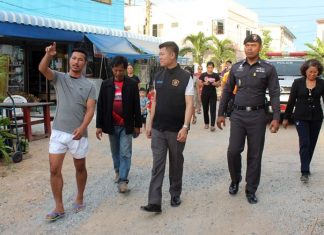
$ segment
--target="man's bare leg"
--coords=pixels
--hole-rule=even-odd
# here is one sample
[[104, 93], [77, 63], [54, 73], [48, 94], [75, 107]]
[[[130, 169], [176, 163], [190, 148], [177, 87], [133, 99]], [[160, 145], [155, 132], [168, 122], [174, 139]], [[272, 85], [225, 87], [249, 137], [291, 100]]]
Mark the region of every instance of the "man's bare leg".
[[85, 158], [81, 159], [75, 159], [74, 157], [74, 163], [76, 171], [76, 176], [77, 186], [78, 192], [75, 201], [76, 204], [81, 205], [83, 204], [83, 196], [86, 184], [87, 179], [86, 160]]
[[50, 172], [50, 180], [52, 191], [56, 206], [55, 207], [54, 212], [63, 213], [64, 211], [63, 201], [62, 197], [63, 183], [63, 179], [61, 171], [62, 171], [63, 161], [65, 156], [65, 152], [64, 154], [49, 154]]

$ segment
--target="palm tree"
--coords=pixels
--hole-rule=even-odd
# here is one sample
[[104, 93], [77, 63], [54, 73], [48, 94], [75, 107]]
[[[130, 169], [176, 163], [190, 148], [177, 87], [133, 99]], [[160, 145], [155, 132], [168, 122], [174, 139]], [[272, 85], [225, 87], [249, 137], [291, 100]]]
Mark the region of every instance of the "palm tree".
[[309, 43], [305, 43], [306, 46], [312, 50], [307, 51], [308, 55], [307, 57], [311, 59], [311, 58], [319, 60], [323, 65], [324, 63], [324, 41], [323, 41], [318, 38], [316, 38], [316, 42], [315, 45]]
[[235, 51], [232, 41], [228, 39], [220, 40], [214, 36], [212, 36], [211, 39], [211, 45], [210, 50], [213, 56], [211, 59], [215, 64], [215, 66], [220, 73], [221, 67], [221, 65], [228, 60], [230, 60], [234, 61], [236, 58]]
[[204, 57], [209, 48], [208, 42], [210, 41], [210, 37], [205, 37], [204, 33], [200, 31], [197, 35], [191, 34], [185, 37], [186, 38], [182, 41], [184, 45], [188, 43], [188, 42], [192, 45], [183, 47], [180, 51], [180, 55], [184, 56], [188, 53], [191, 53], [193, 58], [193, 62], [198, 64], [200, 65], [203, 63]]
[[262, 30], [262, 49], [260, 53], [260, 58], [262, 59], [266, 59], [270, 58], [266, 55], [267, 53], [267, 52], [271, 51], [270, 45], [273, 39], [272, 39], [270, 35], [270, 31], [268, 30]]

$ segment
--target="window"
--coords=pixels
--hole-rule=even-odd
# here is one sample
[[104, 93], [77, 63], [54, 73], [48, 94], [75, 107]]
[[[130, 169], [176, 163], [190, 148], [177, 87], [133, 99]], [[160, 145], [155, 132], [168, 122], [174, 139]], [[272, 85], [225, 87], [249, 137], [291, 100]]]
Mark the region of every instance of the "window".
[[157, 24], [153, 24], [152, 31], [152, 36], [158, 37], [157, 36]]
[[171, 23], [171, 25], [172, 28], [176, 28], [180, 25], [179, 24], [178, 22], [175, 22]]
[[112, 0], [93, 0], [91, 1], [99, 2], [105, 4], [111, 5], [112, 4]]
[[212, 20], [212, 33], [217, 35], [224, 34], [224, 20]]
[[252, 34], [252, 31], [247, 29], [246, 32], [246, 37]]
[[162, 36], [162, 34], [163, 24], [153, 24], [152, 27], [152, 36], [158, 37]]
[[197, 21], [197, 26], [203, 26], [203, 21]]

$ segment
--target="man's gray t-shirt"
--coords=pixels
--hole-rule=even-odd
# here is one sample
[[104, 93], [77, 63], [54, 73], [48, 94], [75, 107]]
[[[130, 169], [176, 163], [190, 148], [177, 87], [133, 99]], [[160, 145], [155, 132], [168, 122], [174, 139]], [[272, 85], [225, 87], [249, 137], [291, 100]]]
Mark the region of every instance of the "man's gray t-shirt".
[[[79, 127], [83, 122], [86, 111], [86, 105], [88, 98], [96, 100], [96, 93], [95, 86], [83, 76], [79, 78], [73, 78], [67, 73], [65, 73], [54, 71], [54, 78], [52, 81], [56, 91], [57, 104], [56, 111], [53, 124], [53, 129], [61, 131], [72, 134], [75, 129]], [[82, 135], [87, 138], [87, 131]]]

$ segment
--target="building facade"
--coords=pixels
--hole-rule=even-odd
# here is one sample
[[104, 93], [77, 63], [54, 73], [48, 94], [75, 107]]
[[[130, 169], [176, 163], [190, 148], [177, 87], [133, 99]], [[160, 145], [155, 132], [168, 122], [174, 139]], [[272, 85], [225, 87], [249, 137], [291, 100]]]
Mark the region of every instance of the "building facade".
[[131, 60], [147, 58], [154, 53], [149, 46], [158, 41], [156, 38], [130, 33], [124, 31], [124, 1], [120, 0], [113, 1], [103, 0], [87, 0], [79, 1], [73, 0], [65, 1], [61, 0], [45, 1], [40, 0], [28, 1], [23, 0], [19, 1], [0, 1], [0, 100], [8, 91], [14, 94], [21, 93], [31, 94], [46, 101], [55, 99], [55, 90], [38, 71], [38, 65], [44, 54], [44, 48], [55, 41], [57, 45], [57, 55], [50, 65], [53, 69], [64, 72], [68, 72], [68, 59], [72, 48], [82, 46], [89, 52], [87, 71], [84, 74], [90, 78], [105, 78], [111, 75], [108, 64], [104, 58], [122, 55]]
[[317, 38], [318, 38], [323, 41], [324, 41], [324, 17], [323, 19], [319, 19], [315, 22], [317, 22]]
[[[221, 40], [226, 38], [231, 40], [234, 44], [238, 58], [243, 58], [243, 41], [246, 35], [253, 33], [259, 33], [258, 26], [258, 18], [257, 14], [232, 0], [224, 1], [203, 0], [198, 2], [189, 0], [187, 1], [182, 1], [170, 3], [153, 4], [151, 7], [150, 28], [150, 35], [160, 37], [164, 40], [171, 40], [176, 42], [181, 47], [185, 46], [182, 40], [188, 35], [202, 32], [207, 36], [214, 35]], [[125, 29], [137, 33], [145, 33], [145, 29], [147, 6], [125, 6]]]
[[285, 26], [281, 25], [261, 25], [260, 28], [262, 30], [266, 30], [270, 32], [270, 36], [272, 40], [270, 47], [271, 50], [277, 52], [288, 52], [295, 51], [294, 41], [296, 38], [294, 34]]
[[39, 0], [7, 0], [0, 2], [0, 10], [8, 11], [36, 16], [81, 23], [118, 29], [123, 30], [124, 28], [124, 0], [81, 0], [53, 0], [49, 1]]

